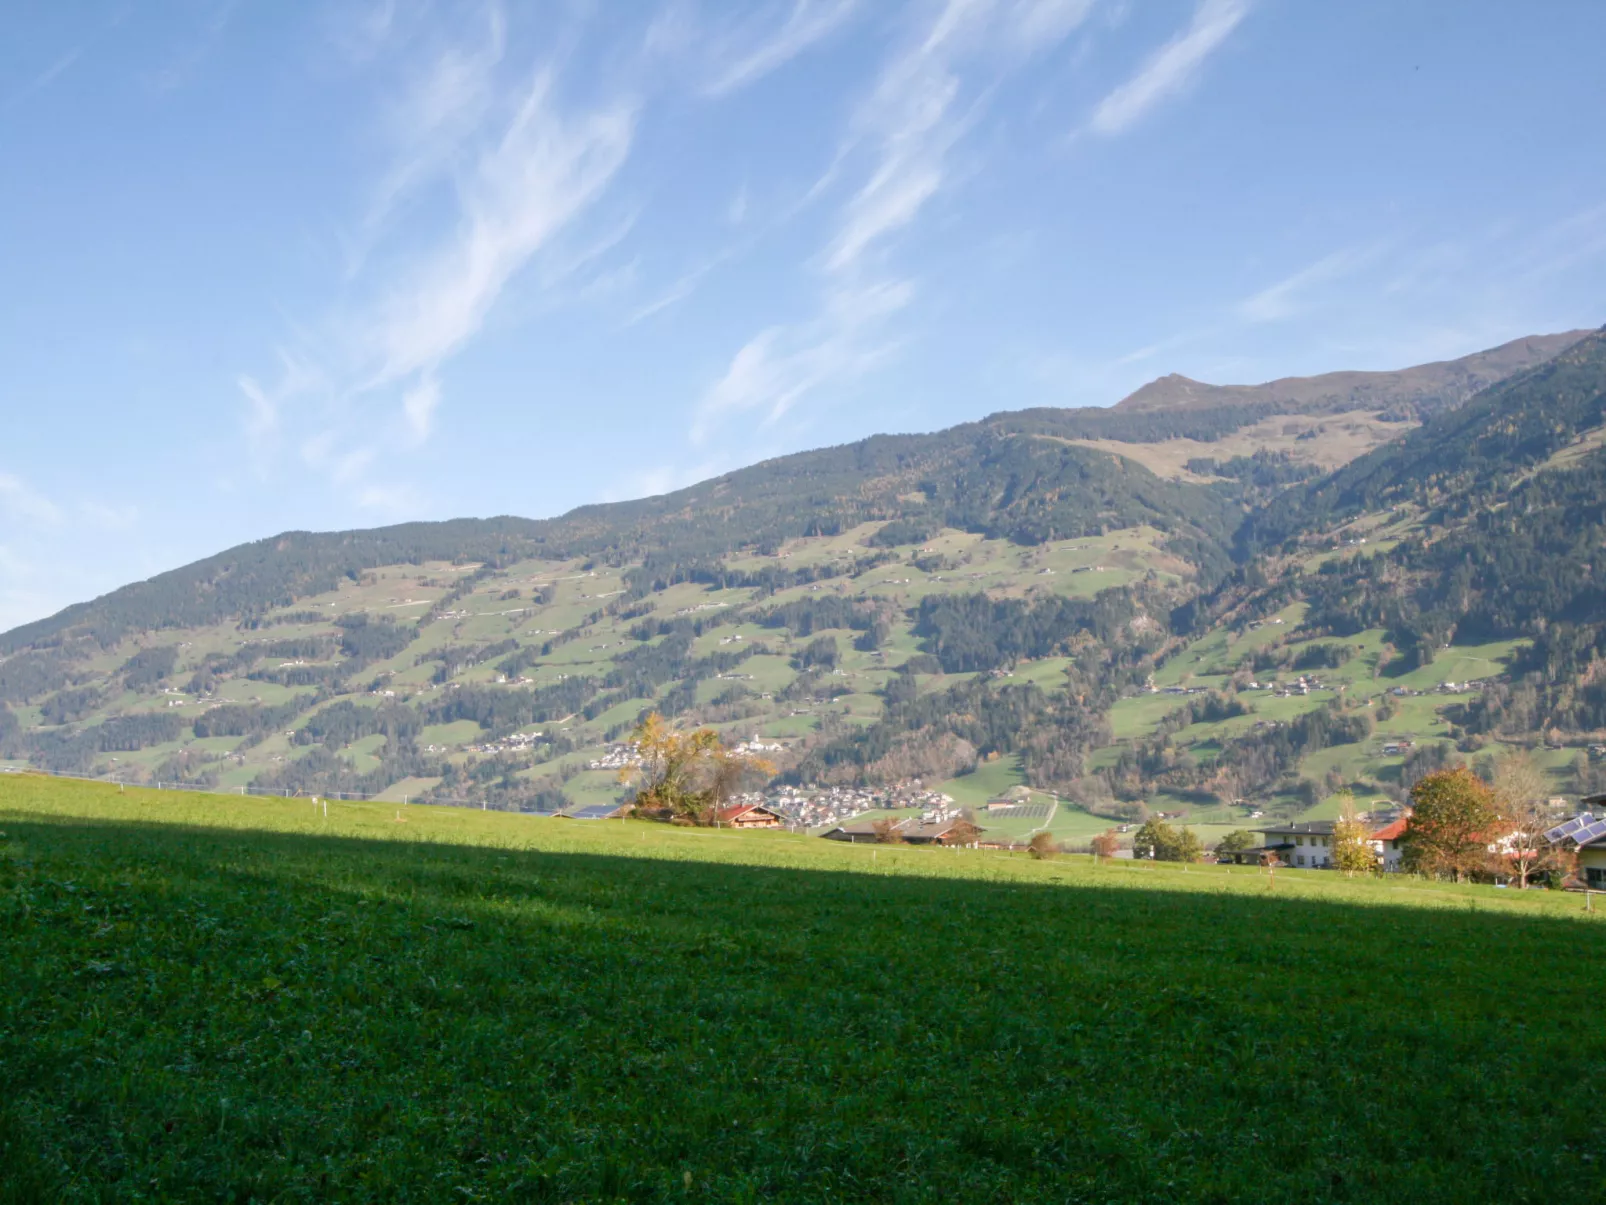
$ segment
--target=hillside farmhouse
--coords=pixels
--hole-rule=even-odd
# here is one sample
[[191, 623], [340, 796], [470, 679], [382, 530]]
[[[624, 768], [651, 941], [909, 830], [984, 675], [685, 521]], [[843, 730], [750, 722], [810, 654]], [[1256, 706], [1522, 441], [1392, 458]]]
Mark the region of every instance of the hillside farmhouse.
[[1378, 855], [1381, 868], [1386, 871], [1397, 871], [1400, 867], [1404, 847], [1402, 843], [1402, 839], [1409, 822], [1409, 815], [1405, 815], [1371, 834], [1368, 840]]
[[1288, 822], [1259, 829], [1266, 837], [1265, 848], [1254, 853], [1275, 853], [1280, 861], [1290, 866], [1312, 868], [1331, 867], [1332, 835], [1336, 822], [1332, 821]]
[[719, 813], [718, 822], [720, 826], [742, 829], [779, 828], [784, 826], [784, 816], [762, 804], [752, 803], [734, 804], [724, 809]]

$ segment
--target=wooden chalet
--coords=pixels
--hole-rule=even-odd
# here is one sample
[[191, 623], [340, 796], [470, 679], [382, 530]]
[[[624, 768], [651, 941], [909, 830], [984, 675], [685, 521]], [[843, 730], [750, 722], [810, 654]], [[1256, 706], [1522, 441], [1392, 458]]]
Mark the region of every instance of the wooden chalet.
[[722, 827], [743, 829], [780, 828], [785, 826], [785, 818], [779, 813], [762, 804], [753, 803], [731, 805], [720, 812], [718, 818], [718, 824]]

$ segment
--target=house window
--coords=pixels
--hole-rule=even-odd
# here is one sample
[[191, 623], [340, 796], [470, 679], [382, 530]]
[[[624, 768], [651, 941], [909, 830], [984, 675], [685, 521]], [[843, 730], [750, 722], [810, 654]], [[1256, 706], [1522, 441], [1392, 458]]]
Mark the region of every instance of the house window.
[[1599, 890], [1606, 890], [1606, 868], [1598, 867], [1585, 867], [1586, 884], [1589, 888]]
[[1306, 863], [1306, 859], [1304, 855], [1299, 855], [1297, 858], [1297, 864], [1300, 866], [1304, 866]]

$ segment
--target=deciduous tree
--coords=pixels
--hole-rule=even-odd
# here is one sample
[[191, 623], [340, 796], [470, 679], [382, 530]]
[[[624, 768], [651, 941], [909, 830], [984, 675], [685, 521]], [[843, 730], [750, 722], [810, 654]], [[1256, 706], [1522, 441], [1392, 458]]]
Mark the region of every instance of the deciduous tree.
[[1412, 815], [1401, 838], [1404, 849], [1402, 861], [1407, 870], [1429, 873], [1452, 873], [1457, 880], [1487, 864], [1491, 830], [1496, 826], [1498, 811], [1495, 793], [1466, 767], [1426, 774], [1411, 788]]
[[1197, 862], [1203, 856], [1203, 847], [1196, 833], [1190, 828], [1176, 829], [1163, 821], [1151, 819], [1143, 825], [1133, 839], [1134, 857], [1155, 859], [1160, 861]]
[[685, 824], [712, 825], [719, 812], [749, 779], [774, 773], [771, 763], [728, 749], [715, 729], [703, 728], [683, 733], [674, 731], [656, 711], [647, 716], [631, 734], [639, 764], [620, 770], [620, 780], [636, 784], [632, 811]]
[[1261, 843], [1252, 832], [1245, 830], [1234, 830], [1221, 839], [1215, 848], [1216, 854], [1230, 854], [1258, 847]]
[[1370, 830], [1358, 817], [1352, 797], [1346, 794], [1341, 804], [1341, 814], [1333, 829], [1331, 859], [1334, 867], [1351, 877], [1360, 872], [1369, 872], [1376, 869], [1377, 854], [1368, 839]]
[[1526, 889], [1531, 875], [1548, 869], [1552, 850], [1542, 835], [1552, 826], [1544, 773], [1526, 750], [1515, 750], [1505, 755], [1496, 763], [1493, 783], [1500, 824], [1502, 851], [1506, 853], [1518, 877], [1520, 887]]
[[1162, 850], [1170, 847], [1176, 839], [1176, 830], [1164, 821], [1150, 819], [1141, 826], [1133, 838], [1133, 858], [1162, 860]]
[[981, 830], [973, 821], [966, 819], [958, 820], [943, 838], [943, 844], [959, 846], [974, 844], [981, 837]]

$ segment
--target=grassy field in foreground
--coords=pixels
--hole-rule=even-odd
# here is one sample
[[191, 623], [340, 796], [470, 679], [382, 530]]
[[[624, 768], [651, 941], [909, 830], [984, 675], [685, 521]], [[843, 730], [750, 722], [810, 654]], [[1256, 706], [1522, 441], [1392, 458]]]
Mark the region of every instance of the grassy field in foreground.
[[113, 791], [99, 785], [0, 776], [0, 1200], [326, 1201], [969, 1200], [1590, 1200], [1606, 1160], [1606, 1116], [1588, 1090], [1606, 1053], [1600, 1010], [1606, 932], [1574, 896], [1280, 871], [1272, 888], [1261, 873], [848, 845], [783, 834], [735, 834], [378, 805], [331, 804], [327, 820], [307, 802]]

